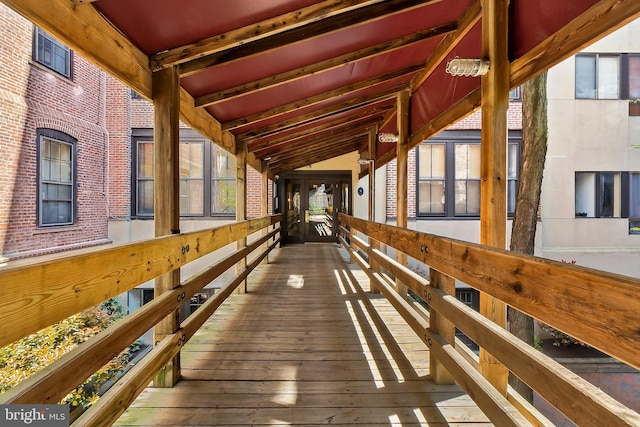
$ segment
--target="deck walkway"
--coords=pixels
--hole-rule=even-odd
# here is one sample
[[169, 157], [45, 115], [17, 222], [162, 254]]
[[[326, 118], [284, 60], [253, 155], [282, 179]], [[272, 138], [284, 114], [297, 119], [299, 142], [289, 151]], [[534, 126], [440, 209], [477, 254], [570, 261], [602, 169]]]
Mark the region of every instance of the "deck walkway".
[[490, 426], [486, 417], [459, 387], [435, 385], [428, 376], [428, 350], [382, 296], [368, 294], [368, 278], [360, 269], [348, 263], [345, 252], [333, 244], [287, 246], [274, 252], [268, 265], [260, 266], [249, 281], [249, 293], [232, 295], [182, 350], [182, 380], [172, 389], [146, 389], [116, 425], [180, 426], [195, 425], [228, 426], [346, 426]]

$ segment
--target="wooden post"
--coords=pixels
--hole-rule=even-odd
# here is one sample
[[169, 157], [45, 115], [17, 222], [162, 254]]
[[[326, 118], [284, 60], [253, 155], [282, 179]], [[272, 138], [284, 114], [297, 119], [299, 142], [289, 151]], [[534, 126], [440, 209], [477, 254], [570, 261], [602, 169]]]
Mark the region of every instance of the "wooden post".
[[[369, 131], [368, 140], [368, 146], [369, 158], [370, 160], [368, 164], [369, 174], [369, 221], [375, 222], [375, 193], [376, 189], [375, 180], [376, 169], [377, 147], [377, 136], [378, 130], [376, 125]], [[379, 249], [381, 243], [369, 236], [369, 243], [372, 249]], [[370, 259], [370, 265], [373, 270], [380, 272], [380, 265], [372, 259]], [[374, 286], [373, 282], [370, 282], [370, 292], [374, 294], [380, 293], [380, 290]]]
[[[268, 216], [268, 201], [269, 197], [268, 190], [269, 190], [268, 169], [265, 161], [262, 165], [261, 178], [262, 201], [261, 210], [261, 216]], [[269, 233], [271, 226], [262, 230], [263, 236]], [[261, 262], [261, 264], [268, 264], [269, 260], [267, 255]], [[266, 241], [262, 246], [262, 251], [265, 251], [269, 245]]]
[[[507, 118], [509, 83], [508, 38], [508, 12], [509, 0], [482, 0], [482, 37], [483, 57], [490, 60], [489, 72], [482, 79], [481, 181], [480, 238], [482, 244], [505, 249], [506, 245], [507, 207]], [[480, 366], [482, 374], [502, 393], [506, 395], [509, 371], [481, 347], [480, 352]], [[506, 304], [483, 293], [480, 296], [480, 312], [501, 327], [506, 327]]]
[[[237, 142], [236, 149], [236, 220], [237, 222], [246, 220], [247, 207], [246, 203], [247, 185], [246, 181], [247, 171], [247, 148], [245, 142]], [[247, 262], [246, 258], [236, 264], [236, 273], [245, 268], [246, 268]], [[246, 280], [245, 279], [238, 287], [237, 293], [246, 293], [247, 289]], [[247, 241], [246, 237], [237, 241], [237, 250], [246, 247]]]
[[[409, 108], [410, 94], [409, 90], [405, 90], [397, 94], [397, 117], [398, 139], [396, 150], [397, 164], [397, 183], [396, 187], [397, 191], [396, 204], [396, 225], [403, 228], [407, 228], [408, 206], [407, 200], [408, 184], [408, 155], [409, 125]], [[396, 287], [397, 291], [403, 298], [407, 298], [408, 294], [408, 287], [396, 279]], [[404, 253], [397, 252], [396, 259], [401, 265], [406, 265], [407, 257]]]
[[[170, 67], [153, 73], [154, 135], [154, 217], [155, 237], [180, 233], [179, 190], [179, 108], [180, 104], [179, 87], [179, 77], [177, 67]], [[161, 370], [154, 380], [154, 387], [173, 387], [177, 382], [180, 376], [180, 356], [179, 354]], [[180, 311], [179, 309], [158, 323], [154, 329], [154, 343], [160, 342], [164, 337], [177, 331], [180, 324]], [[156, 278], [154, 285], [154, 293], [156, 297], [175, 288], [180, 285], [180, 270], [179, 268]]]
[[[430, 329], [444, 338], [451, 345], [455, 346], [455, 325], [437, 312], [431, 309], [429, 319]], [[429, 357], [429, 369], [430, 375], [436, 384], [454, 384], [456, 379], [449, 373], [441, 362], [434, 357]], [[455, 296], [455, 279], [431, 268], [429, 280], [431, 286], [442, 290], [448, 294]]]

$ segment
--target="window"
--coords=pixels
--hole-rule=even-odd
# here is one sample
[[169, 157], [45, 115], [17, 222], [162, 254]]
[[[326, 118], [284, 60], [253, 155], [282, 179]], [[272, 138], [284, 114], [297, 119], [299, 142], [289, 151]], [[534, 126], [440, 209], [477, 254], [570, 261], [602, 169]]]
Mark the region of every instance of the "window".
[[236, 158], [228, 152], [216, 145], [213, 145], [212, 156], [212, 167], [211, 196], [211, 211], [213, 215], [218, 214], [235, 214], [236, 184], [235, 178], [236, 174]]
[[575, 172], [575, 217], [598, 218], [629, 218], [629, 229], [631, 234], [640, 234], [640, 172]]
[[576, 98], [581, 99], [619, 99], [620, 95], [620, 55], [587, 54], [576, 55]]
[[[477, 217], [480, 213], [480, 131], [446, 131], [417, 147], [418, 164], [418, 216], [427, 217]], [[519, 144], [521, 137], [520, 132], [510, 132], [508, 151], [508, 212], [512, 214], [515, 208], [515, 203], [519, 165]]]
[[629, 234], [640, 234], [640, 172], [633, 173], [629, 173]]
[[36, 27], [34, 31], [34, 43], [33, 56], [35, 61], [70, 79], [72, 72], [72, 53], [70, 49], [62, 44], [39, 28]]
[[575, 205], [576, 217], [592, 217], [604, 218], [621, 217], [621, 173], [617, 172], [576, 172], [575, 177]]
[[575, 57], [575, 95], [577, 99], [625, 99], [636, 100], [640, 98], [640, 55], [636, 54], [580, 54]]
[[49, 129], [37, 129], [38, 160], [38, 226], [68, 225], [74, 223], [76, 186], [75, 179], [75, 146], [76, 140], [68, 135]]
[[509, 99], [512, 101], [521, 101], [521, 88], [519, 87], [517, 87], [509, 91]]
[[182, 142], [180, 145], [180, 214], [184, 216], [203, 216], [203, 185], [204, 171], [203, 167], [204, 157], [204, 142]]
[[[180, 215], [186, 217], [199, 217], [235, 214], [235, 178], [236, 170], [235, 157], [192, 131], [183, 129], [180, 136]], [[132, 159], [134, 166], [132, 204], [135, 217], [152, 217], [154, 212], [153, 149], [153, 129], [134, 129], [133, 134], [133, 152]]]

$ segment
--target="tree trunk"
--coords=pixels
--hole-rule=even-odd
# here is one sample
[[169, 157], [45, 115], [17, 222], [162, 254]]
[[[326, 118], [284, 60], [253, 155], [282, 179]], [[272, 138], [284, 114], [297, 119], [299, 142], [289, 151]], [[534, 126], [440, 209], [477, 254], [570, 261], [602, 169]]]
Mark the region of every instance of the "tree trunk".
[[[535, 246], [535, 238], [541, 189], [547, 146], [547, 97], [546, 88], [547, 76], [545, 72], [525, 83], [522, 88], [523, 137], [521, 155], [521, 162], [518, 192], [512, 226], [510, 249], [515, 252], [533, 255]], [[509, 306], [510, 331], [519, 338], [533, 346], [534, 340], [534, 322], [532, 318], [514, 309]], [[510, 385], [531, 403], [533, 399], [533, 392], [527, 385], [511, 374]]]

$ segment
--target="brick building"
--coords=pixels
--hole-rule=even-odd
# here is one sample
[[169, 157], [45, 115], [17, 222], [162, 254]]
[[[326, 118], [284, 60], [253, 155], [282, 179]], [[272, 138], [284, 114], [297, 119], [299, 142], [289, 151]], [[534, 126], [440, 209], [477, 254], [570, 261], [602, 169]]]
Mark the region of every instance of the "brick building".
[[24, 257], [107, 242], [108, 192], [107, 181], [99, 171], [106, 170], [109, 138], [106, 121], [107, 81], [105, 74], [37, 29], [33, 25], [2, 5], [0, 9], [0, 24], [3, 34], [0, 44], [3, 66], [0, 72], [0, 149], [1, 156], [0, 181], [0, 255], [7, 258]]

